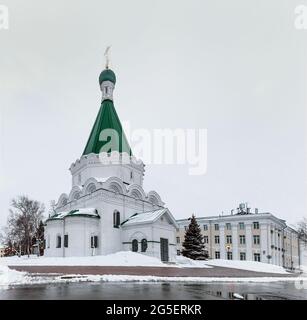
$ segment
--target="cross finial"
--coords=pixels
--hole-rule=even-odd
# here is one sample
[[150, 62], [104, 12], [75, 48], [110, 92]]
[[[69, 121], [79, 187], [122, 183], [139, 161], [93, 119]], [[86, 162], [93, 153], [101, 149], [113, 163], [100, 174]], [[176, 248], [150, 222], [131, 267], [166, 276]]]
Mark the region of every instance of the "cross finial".
[[107, 46], [106, 50], [105, 51], [104, 55], [106, 58], [106, 64], [105, 66], [107, 70], [109, 67], [109, 60], [110, 62], [109, 55], [109, 51], [111, 47], [112, 46]]

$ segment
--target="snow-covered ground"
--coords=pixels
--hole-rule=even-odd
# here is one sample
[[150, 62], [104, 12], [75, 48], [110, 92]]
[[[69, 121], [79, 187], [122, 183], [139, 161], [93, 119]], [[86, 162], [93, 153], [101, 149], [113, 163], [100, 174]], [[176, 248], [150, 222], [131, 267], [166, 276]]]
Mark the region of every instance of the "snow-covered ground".
[[26, 256], [19, 257], [17, 256], [9, 257], [0, 259], [0, 265], [13, 266], [21, 265], [26, 266], [30, 265], [37, 266], [142, 266], [165, 267], [194, 268], [210, 268], [217, 266], [260, 272], [284, 274], [288, 273], [285, 269], [279, 266], [259, 262], [217, 259], [202, 261], [195, 261], [182, 256], [177, 256], [175, 265], [170, 265], [162, 263], [159, 259], [130, 251], [123, 251], [112, 254], [101, 256], [79, 257], [44, 257], [30, 256], [30, 259]]
[[0, 261], [0, 265], [16, 266], [21, 265], [26, 266], [30, 265], [41, 266], [154, 266], [163, 267], [168, 265], [162, 263], [159, 259], [141, 254], [129, 251], [123, 251], [112, 254], [101, 256], [77, 257], [44, 257], [30, 256], [29, 258], [26, 256], [19, 257], [17, 256], [1, 258]]
[[288, 272], [282, 267], [270, 264], [258, 262], [250, 261], [229, 260], [217, 259], [212, 259], [214, 260], [210, 260], [203, 262], [207, 265], [212, 266], [216, 266], [232, 268], [238, 269], [245, 270], [260, 272], [273, 273], [284, 274], [288, 274]]
[[177, 256], [176, 259], [176, 263], [179, 267], [190, 268], [213, 268], [205, 263], [208, 261], [193, 260], [183, 256]]
[[[200, 277], [170, 277], [148, 276], [122, 275], [90, 275], [86, 276], [82, 275], [75, 275], [68, 279], [60, 276], [55, 278], [53, 282], [57, 283], [68, 282], [96, 282], [100, 281], [105, 282], [130, 282], [128, 281], [137, 282], [189, 282], [204, 283], [217, 282], [221, 283], [226, 282], [256, 282], [260, 283], [275, 282], [283, 281], [292, 282], [297, 282], [300, 280], [307, 281], [307, 278], [299, 277], [301, 278], [285, 277], [241, 277]], [[41, 280], [40, 283], [44, 283]], [[47, 282], [51, 280], [46, 280]]]
[[307, 276], [307, 265], [302, 265], [301, 264], [300, 269], [303, 273], [304, 274], [306, 274]]
[[168, 265], [164, 264], [158, 259], [146, 256], [141, 254], [126, 251], [104, 256], [86, 257], [54, 258], [30, 256], [30, 258], [26, 257], [17, 257], [0, 258], [0, 289], [6, 288], [10, 285], [37, 284], [89, 281], [126, 281], [149, 282], [177, 282], [204, 282], [208, 283], [213, 282], [264, 282], [287, 281], [307, 281], [307, 275], [297, 277], [282, 277], [287, 273], [283, 268], [273, 265], [258, 262], [225, 260], [220, 259], [216, 260], [200, 261], [196, 261], [180, 256], [177, 257], [176, 268], [211, 268], [214, 266], [219, 266], [254, 271], [281, 274], [277, 277], [251, 277], [247, 278], [235, 277], [169, 277], [145, 276], [119, 275], [84, 275], [50, 276], [46, 277], [37, 275], [30, 276], [26, 273], [9, 269], [7, 266], [20, 265], [49, 266], [56, 265], [65, 266], [155, 266], [159, 267]]
[[0, 266], [0, 288], [5, 287], [13, 283], [20, 284], [27, 283], [27, 280], [26, 273], [13, 270], [9, 269], [7, 266], [1, 265]]

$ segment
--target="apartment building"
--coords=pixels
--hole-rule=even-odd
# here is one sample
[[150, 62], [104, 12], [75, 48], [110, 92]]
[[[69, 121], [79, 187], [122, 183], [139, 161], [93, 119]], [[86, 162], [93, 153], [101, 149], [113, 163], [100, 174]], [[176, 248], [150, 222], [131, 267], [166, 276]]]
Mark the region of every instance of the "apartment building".
[[[286, 225], [285, 221], [276, 217], [272, 214], [267, 212], [259, 213], [257, 208], [253, 213], [249, 207], [245, 204], [240, 204], [235, 214], [233, 209], [230, 215], [226, 215], [212, 216], [196, 218], [201, 228], [207, 250], [210, 258], [217, 259], [242, 260], [258, 261], [282, 266], [288, 269], [296, 269], [300, 264], [300, 247], [298, 233], [293, 229]], [[184, 239], [185, 231], [189, 224], [189, 219], [176, 220], [179, 226], [176, 239], [177, 254], [180, 254], [182, 247], [182, 243]]]

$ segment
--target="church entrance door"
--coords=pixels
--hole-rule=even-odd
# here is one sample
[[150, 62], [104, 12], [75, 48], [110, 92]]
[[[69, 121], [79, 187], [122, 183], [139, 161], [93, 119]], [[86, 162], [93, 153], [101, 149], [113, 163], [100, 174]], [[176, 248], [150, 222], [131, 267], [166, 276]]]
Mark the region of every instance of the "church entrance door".
[[169, 254], [168, 243], [168, 239], [162, 238], [160, 238], [160, 246], [161, 260], [166, 262], [169, 261]]

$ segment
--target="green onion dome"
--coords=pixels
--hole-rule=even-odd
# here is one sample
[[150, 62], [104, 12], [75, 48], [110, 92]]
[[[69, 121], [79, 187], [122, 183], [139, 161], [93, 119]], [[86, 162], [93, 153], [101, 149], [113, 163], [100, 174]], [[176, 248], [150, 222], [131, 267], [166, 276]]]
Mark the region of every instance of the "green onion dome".
[[110, 69], [106, 69], [102, 71], [99, 77], [99, 82], [100, 86], [104, 81], [109, 81], [113, 83], [114, 85], [116, 82], [116, 77], [114, 72]]

